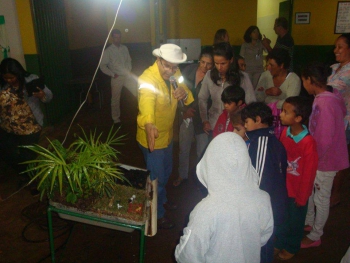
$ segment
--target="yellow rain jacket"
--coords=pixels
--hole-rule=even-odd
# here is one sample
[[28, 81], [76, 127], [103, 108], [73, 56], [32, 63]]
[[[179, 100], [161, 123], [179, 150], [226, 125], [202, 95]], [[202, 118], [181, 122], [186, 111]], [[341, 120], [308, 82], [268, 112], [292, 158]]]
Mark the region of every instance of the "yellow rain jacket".
[[[143, 147], [148, 148], [145, 126], [148, 122], [154, 124], [158, 130], [159, 137], [155, 139], [155, 149], [162, 149], [167, 147], [173, 139], [173, 124], [176, 112], [178, 101], [172, 96], [173, 88], [170, 84], [170, 92], [165, 80], [161, 77], [156, 61], [152, 66], [145, 70], [139, 78], [139, 102], [138, 100], [139, 112], [137, 118], [137, 130], [136, 139]], [[194, 101], [192, 93], [185, 84], [178, 81], [178, 86], [184, 88], [188, 95], [187, 99], [184, 101], [184, 105], [188, 105]], [[174, 74], [177, 80], [181, 77], [181, 73], [179, 69]]]

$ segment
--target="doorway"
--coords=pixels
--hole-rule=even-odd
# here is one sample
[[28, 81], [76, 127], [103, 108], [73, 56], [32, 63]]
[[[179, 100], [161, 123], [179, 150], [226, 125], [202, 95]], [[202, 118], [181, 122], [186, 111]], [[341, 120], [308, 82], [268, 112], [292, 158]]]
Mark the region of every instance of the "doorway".
[[291, 33], [292, 17], [292, 0], [258, 0], [257, 13], [257, 25], [259, 28], [262, 35], [264, 35], [271, 40], [272, 46], [273, 46], [277, 39], [277, 35], [275, 33], [273, 29], [275, 20], [278, 17], [285, 17], [289, 22], [289, 30]]

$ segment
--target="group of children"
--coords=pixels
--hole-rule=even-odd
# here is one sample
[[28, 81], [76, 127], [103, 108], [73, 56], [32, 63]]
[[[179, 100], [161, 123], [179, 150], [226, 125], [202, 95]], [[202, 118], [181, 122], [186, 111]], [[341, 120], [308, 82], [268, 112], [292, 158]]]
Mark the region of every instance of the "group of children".
[[[279, 139], [275, 135], [272, 125], [273, 117], [271, 109], [264, 102], [254, 102], [245, 106], [245, 94], [243, 89], [237, 86], [228, 86], [222, 94], [222, 100], [226, 108], [219, 118], [213, 131], [214, 138], [209, 147], [222, 141], [221, 133], [232, 131], [240, 135], [245, 141], [252, 165], [257, 173], [257, 184], [261, 190], [266, 191], [270, 197], [273, 216], [273, 227], [270, 238], [261, 243], [260, 262], [272, 262], [274, 255], [283, 260], [291, 259], [301, 248], [315, 247], [320, 245], [324, 226], [327, 220], [329, 212], [329, 200], [333, 179], [337, 171], [347, 168], [349, 164], [343, 120], [346, 114], [345, 102], [337, 90], [327, 85], [327, 77], [331, 74], [330, 69], [320, 64], [312, 63], [302, 72], [302, 80], [305, 88], [310, 95], [314, 95], [313, 104], [309, 98], [300, 96], [290, 97], [285, 100], [280, 117], [281, 123], [286, 126]], [[198, 239], [198, 234], [193, 226], [203, 220], [201, 215], [194, 216], [192, 211], [189, 225], [185, 229], [187, 234], [182, 237], [175, 254], [179, 262], [186, 262], [181, 260], [188, 253], [200, 247], [205, 241]], [[199, 178], [203, 176], [203, 165], [209, 169], [209, 163], [203, 164], [207, 161], [204, 156], [197, 168], [197, 173]], [[207, 252], [212, 256], [218, 254], [223, 254], [222, 247], [220, 251], [214, 251], [210, 245], [206, 244], [207, 251], [197, 251], [202, 254]], [[244, 208], [233, 206], [234, 211], [241, 214]], [[212, 186], [206, 181], [209, 193], [207, 198], [212, 198], [210, 190]], [[250, 233], [247, 229], [240, 229], [243, 236]], [[243, 240], [238, 240], [239, 245], [245, 244]], [[304, 230], [311, 232], [304, 237]], [[209, 229], [215, 233], [215, 228]], [[232, 176], [233, 172], [225, 176]], [[233, 149], [239, 151], [242, 149]]]

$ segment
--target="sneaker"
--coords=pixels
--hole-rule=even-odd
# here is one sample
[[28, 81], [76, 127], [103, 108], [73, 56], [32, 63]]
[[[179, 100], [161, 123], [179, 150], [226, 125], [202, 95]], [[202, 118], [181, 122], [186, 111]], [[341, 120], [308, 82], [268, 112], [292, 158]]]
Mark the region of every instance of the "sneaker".
[[290, 253], [284, 249], [278, 254], [278, 258], [281, 260], [288, 260], [292, 258], [292, 256], [293, 258], [295, 254]]
[[301, 248], [306, 248], [317, 247], [321, 245], [321, 239], [318, 240], [313, 242], [309, 244], [307, 244], [301, 243]]
[[157, 220], [157, 225], [158, 229], [170, 229], [174, 227], [175, 225], [174, 223], [167, 218], [165, 217], [161, 218]]

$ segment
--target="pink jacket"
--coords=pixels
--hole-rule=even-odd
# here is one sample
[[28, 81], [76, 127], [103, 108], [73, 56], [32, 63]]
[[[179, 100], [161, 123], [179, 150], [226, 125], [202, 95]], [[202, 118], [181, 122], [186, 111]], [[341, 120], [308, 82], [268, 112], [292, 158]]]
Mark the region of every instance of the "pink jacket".
[[338, 90], [334, 89], [333, 93], [326, 91], [317, 95], [313, 103], [312, 113], [310, 117], [309, 126], [309, 132], [314, 138], [317, 144], [317, 150], [319, 158], [318, 167], [317, 169], [321, 171], [338, 171], [349, 167], [349, 164], [347, 147], [343, 120], [346, 114], [346, 109], [344, 101]]

